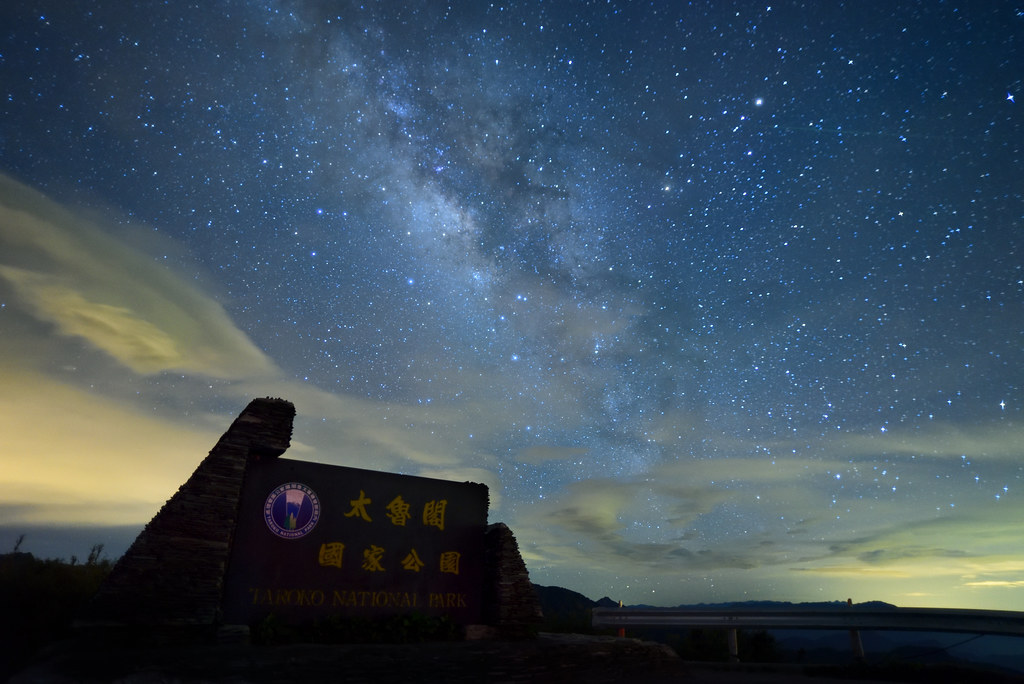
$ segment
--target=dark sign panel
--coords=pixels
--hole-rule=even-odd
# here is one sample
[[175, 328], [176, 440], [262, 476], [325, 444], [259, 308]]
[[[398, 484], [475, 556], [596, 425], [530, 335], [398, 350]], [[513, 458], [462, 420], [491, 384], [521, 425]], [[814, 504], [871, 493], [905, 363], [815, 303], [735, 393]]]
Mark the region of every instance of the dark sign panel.
[[484, 535], [489, 501], [486, 485], [455, 482], [289, 460], [275, 459], [250, 464], [241, 498], [239, 518], [226, 579], [223, 608], [225, 623], [243, 624], [273, 614], [287, 621], [304, 622], [331, 616], [373, 617], [415, 612], [431, 615], [447, 615], [462, 625], [480, 622]]

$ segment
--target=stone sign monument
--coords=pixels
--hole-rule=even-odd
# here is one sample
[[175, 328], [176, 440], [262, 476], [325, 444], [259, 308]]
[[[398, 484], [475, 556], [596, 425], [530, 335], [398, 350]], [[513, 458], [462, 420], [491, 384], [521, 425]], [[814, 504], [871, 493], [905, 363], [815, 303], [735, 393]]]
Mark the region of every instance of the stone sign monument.
[[414, 613], [447, 617], [460, 626], [490, 626], [498, 635], [523, 636], [540, 618], [540, 608], [512, 532], [501, 522], [487, 526], [488, 492], [485, 486], [279, 458], [289, 447], [295, 408], [283, 399], [258, 399], [250, 403], [188, 480], [154, 517], [118, 562], [79, 622], [87, 627], [216, 628], [253, 624], [269, 616], [299, 625], [329, 617], [371, 618]]
[[250, 467], [241, 499], [239, 517], [225, 585], [224, 621], [243, 624], [271, 613], [298, 621], [331, 615], [372, 617], [413, 611], [429, 615], [445, 615], [464, 625], [480, 623], [488, 494], [485, 485], [453, 482], [335, 466], [276, 459]]

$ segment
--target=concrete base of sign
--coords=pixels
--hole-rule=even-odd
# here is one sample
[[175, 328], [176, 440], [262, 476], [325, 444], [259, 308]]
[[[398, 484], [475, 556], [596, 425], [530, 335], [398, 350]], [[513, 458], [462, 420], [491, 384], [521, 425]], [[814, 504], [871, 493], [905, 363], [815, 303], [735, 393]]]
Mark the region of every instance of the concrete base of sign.
[[223, 644], [241, 644], [250, 642], [251, 631], [249, 626], [245, 625], [222, 625], [217, 629], [216, 638], [216, 642]]
[[495, 627], [487, 625], [467, 625], [465, 628], [465, 638], [467, 641], [478, 640], [492, 640], [500, 638], [499, 630]]

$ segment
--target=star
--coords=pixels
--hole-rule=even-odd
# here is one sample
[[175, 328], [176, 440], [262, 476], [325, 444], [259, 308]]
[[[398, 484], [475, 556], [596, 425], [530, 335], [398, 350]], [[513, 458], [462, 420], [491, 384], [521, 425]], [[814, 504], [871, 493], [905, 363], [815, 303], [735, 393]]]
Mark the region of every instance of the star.
[[[970, 78], [1024, 62], [1024, 50], [999, 3], [978, 3], [970, 12], [1003, 50], [977, 50], [951, 8], [921, 14], [904, 3], [877, 3], [872, 18], [838, 21], [825, 9], [772, 8], [770, 47], [748, 2], [662, 3], [658, 13], [526, 0], [426, 16], [392, 3], [299, 3], [286, 14], [243, 2], [212, 31], [196, 31], [201, 17], [172, 3], [152, 14], [125, 12], [119, 0], [93, 0], [41, 19], [29, 1], [6, 4], [0, 175], [0, 377], [12, 377], [19, 400], [0, 416], [1, 449], [0, 494], [33, 491], [33, 516], [73, 528], [81, 513], [122, 526], [147, 522], [147, 510], [116, 515], [88, 477], [89, 463], [113, 463], [111, 488], [152, 491], [157, 506], [181, 483], [137, 466], [136, 440], [188, 470], [185, 445], [238, 407], [239, 388], [266, 388], [298, 402], [297, 459], [486, 482], [494, 494], [493, 511], [531, 551], [531, 579], [630, 602], [655, 589], [667, 605], [735, 598], [810, 600], [809, 576], [828, 593], [899, 602], [918, 593], [948, 607], [1024, 609], [1024, 597], [963, 585], [971, 565], [991, 564], [990, 579], [1016, 583], [1012, 568], [994, 569], [1020, 545], [984, 482], [1017, 481], [1013, 459], [983, 458], [1022, 431], [1021, 411], [1008, 409], [1024, 379], [1024, 349], [1014, 335], [1024, 300], [1023, 233], [1011, 230], [1019, 173], [990, 173], [983, 160], [1012, 164], [1021, 124], [1005, 110], [985, 136], [975, 136], [977, 110], [1019, 81]], [[949, 56], [943, 70], [922, 70], [886, 29], [911, 23], [915, 34]], [[969, 525], [933, 527], [935, 505], [955, 501], [978, 527], [996, 522], [982, 543]], [[907, 74], [941, 108], [942, 117], [907, 105]], [[85, 407], [96, 427], [126, 438], [104, 443], [74, 429]], [[907, 527], [922, 531], [921, 555], [896, 553]], [[963, 457], [967, 487], [947, 477], [944, 464]], [[677, 50], [651, 49], [666, 36], [686, 27]], [[42, 414], [56, 427], [34, 432], [18, 425]], [[649, 577], [628, 586], [637, 550]], [[820, 554], [822, 539], [863, 540]]]

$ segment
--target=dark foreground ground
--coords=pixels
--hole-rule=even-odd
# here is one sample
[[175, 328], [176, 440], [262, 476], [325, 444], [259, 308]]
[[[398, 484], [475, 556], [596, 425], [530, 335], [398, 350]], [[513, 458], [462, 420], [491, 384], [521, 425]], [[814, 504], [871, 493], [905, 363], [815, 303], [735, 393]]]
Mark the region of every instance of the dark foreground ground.
[[[386, 684], [514, 682], [604, 683], [625, 682], [632, 684], [678, 682], [701, 684], [780, 684], [784, 682], [813, 683], [879, 681], [879, 676], [854, 669], [824, 672], [784, 666], [685, 664], [665, 645], [631, 639], [563, 634], [542, 634], [536, 639], [524, 641], [476, 641], [389, 645], [332, 645], [298, 644], [270, 647], [230, 644], [130, 648], [76, 641], [50, 647], [33, 664], [10, 679], [15, 684], [118, 682], [122, 684], [196, 684], [203, 682], [230, 684], [312, 683], [329, 682]], [[983, 674], [934, 670], [911, 673], [909, 678], [893, 678], [891, 671], [884, 677], [890, 681], [973, 682], [1020, 681]]]

